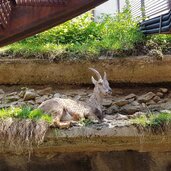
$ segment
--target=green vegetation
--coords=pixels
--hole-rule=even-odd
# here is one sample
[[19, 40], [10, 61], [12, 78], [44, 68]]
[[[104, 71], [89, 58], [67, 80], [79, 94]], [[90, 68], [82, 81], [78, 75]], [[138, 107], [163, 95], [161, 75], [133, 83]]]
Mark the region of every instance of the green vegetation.
[[[76, 18], [75, 18], [49, 30], [26, 39], [18, 42], [6, 47], [0, 49], [0, 55], [2, 56], [34, 58], [34, 57], [43, 59], [46, 58], [53, 60], [78, 59], [95, 59], [102, 55], [104, 55], [112, 57], [121, 56], [138, 55], [148, 53], [147, 50], [153, 49], [153, 48], [161, 50], [165, 53], [171, 53], [171, 35], [158, 35], [146, 37], [140, 32], [139, 27], [140, 18], [136, 19], [132, 17], [130, 8], [128, 0], [127, 2], [127, 7], [124, 7], [123, 12], [115, 15], [115, 16], [104, 15], [100, 20], [100, 22], [95, 22], [91, 19], [93, 18], [92, 13], [89, 12]], [[147, 46], [146, 50], [145, 51], [144, 46]]]
[[114, 17], [105, 15], [101, 18], [101, 22], [94, 22], [92, 19], [92, 14], [89, 12], [85, 14], [49, 30], [26, 39], [19, 42], [13, 44], [0, 50], [2, 54], [14, 56], [35, 57], [44, 57], [60, 59], [64, 59], [68, 57], [77, 58], [94, 57], [107, 52], [108, 51], [127, 51], [134, 49], [135, 45], [143, 41], [143, 34], [139, 31], [138, 22], [132, 19], [131, 12], [129, 8], [125, 8], [122, 13], [118, 14]]
[[149, 42], [150, 42], [150, 46], [152, 46], [152, 48], [158, 49], [164, 51], [162, 52], [167, 54], [168, 52], [170, 55], [171, 51], [171, 35], [161, 34], [163, 35], [155, 35], [148, 37], [147, 45], [147, 47]]
[[79, 122], [80, 124], [84, 126], [88, 126], [92, 124], [94, 122], [92, 120], [88, 119], [81, 119]]
[[0, 112], [0, 119], [5, 119], [10, 117], [14, 118], [27, 119], [36, 120], [34, 121], [39, 120], [43, 120], [49, 123], [53, 122], [52, 121], [52, 117], [47, 114], [43, 113], [40, 109], [34, 109], [29, 106], [25, 106], [20, 108], [18, 107], [12, 107], [5, 109], [1, 109]]
[[169, 113], [160, 113], [158, 114], [153, 114], [147, 115], [143, 115], [137, 118], [131, 120], [132, 123], [136, 125], [143, 126], [141, 127], [147, 128], [147, 127], [155, 129], [160, 128], [164, 128], [170, 124], [171, 122], [171, 114]]

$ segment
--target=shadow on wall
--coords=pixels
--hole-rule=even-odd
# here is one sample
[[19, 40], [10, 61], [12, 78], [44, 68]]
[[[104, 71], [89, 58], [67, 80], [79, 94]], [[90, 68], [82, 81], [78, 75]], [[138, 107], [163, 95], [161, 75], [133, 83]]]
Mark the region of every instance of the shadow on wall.
[[141, 153], [133, 151], [124, 151], [120, 152], [113, 152], [83, 153], [62, 153], [50, 154], [46, 155], [32, 156], [30, 161], [28, 163], [28, 156], [9, 155], [5, 155], [0, 157], [0, 171], [19, 171], [17, 170], [23, 171], [27, 170], [28, 171], [152, 171], [150, 170], [157, 171], [170, 171], [171, 167], [166, 163], [171, 163], [171, 153], [153, 153], [155, 154], [147, 153]]

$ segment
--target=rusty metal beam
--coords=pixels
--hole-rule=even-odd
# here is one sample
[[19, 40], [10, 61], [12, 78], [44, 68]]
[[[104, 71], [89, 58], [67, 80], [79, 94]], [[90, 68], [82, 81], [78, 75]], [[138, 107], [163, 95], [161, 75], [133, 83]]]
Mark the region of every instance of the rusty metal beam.
[[62, 5], [66, 5], [68, 1], [69, 0], [36, 0], [38, 1], [32, 0], [16, 0], [16, 4], [22, 6], [36, 6], [38, 7], [43, 6], [47, 6]]
[[[4, 46], [9, 44], [23, 39], [46, 30], [60, 24], [81, 14], [108, 0], [0, 0], [0, 47]], [[10, 4], [7, 8], [7, 1], [9, 5]]]

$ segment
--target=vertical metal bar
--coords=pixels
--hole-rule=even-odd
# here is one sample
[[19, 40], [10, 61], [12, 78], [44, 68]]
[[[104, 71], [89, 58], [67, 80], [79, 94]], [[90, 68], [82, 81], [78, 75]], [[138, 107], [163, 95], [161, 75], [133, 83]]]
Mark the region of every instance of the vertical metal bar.
[[145, 16], [145, 0], [141, 0], [141, 13], [143, 19]]
[[171, 8], [171, 0], [168, 0], [168, 6], [170, 10]]
[[91, 11], [92, 15], [91, 20], [94, 21], [95, 21], [95, 9], [92, 9]]
[[159, 30], [159, 35], [161, 33], [162, 23], [162, 14], [160, 17]]
[[120, 12], [120, 0], [117, 0], [117, 10], [119, 14]]

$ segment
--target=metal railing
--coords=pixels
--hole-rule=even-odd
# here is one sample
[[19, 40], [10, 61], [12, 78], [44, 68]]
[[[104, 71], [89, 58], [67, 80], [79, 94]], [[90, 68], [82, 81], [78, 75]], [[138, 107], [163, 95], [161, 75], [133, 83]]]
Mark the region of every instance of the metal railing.
[[[171, 34], [171, 0], [130, 0], [131, 9], [133, 17], [143, 17], [144, 19], [144, 21], [140, 24], [140, 28], [143, 33], [147, 35], [148, 34], [157, 34], [164, 33]], [[126, 1], [124, 0], [118, 0], [120, 5], [120, 2]], [[119, 12], [122, 9], [118, 9]], [[121, 8], [119, 5], [118, 8]]]
[[63, 5], [67, 4], [67, 0], [36, 0], [38, 1], [32, 0], [23, 0], [25, 1], [21, 0], [15, 0], [17, 5], [24, 6], [48, 6], [59, 5]]
[[[140, 16], [141, 17], [145, 17], [146, 15], [146, 18], [153, 18], [155, 17], [163, 14], [169, 12], [169, 11], [171, 8], [171, 0], [131, 0], [128, 2], [130, 2], [132, 13], [133, 16], [136, 17]], [[119, 5], [124, 3], [123, 2], [125, 3], [125, 0], [117, 0], [118, 4], [118, 11], [122, 11], [123, 6]]]
[[147, 20], [143, 21], [140, 26], [141, 30], [144, 34], [156, 34], [165, 33], [170, 34], [171, 32], [171, 10], [167, 13], [154, 18]]

